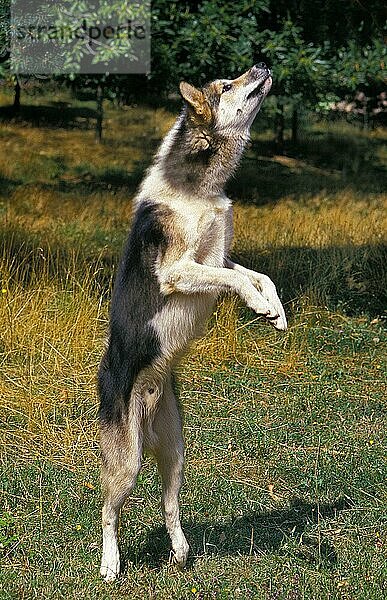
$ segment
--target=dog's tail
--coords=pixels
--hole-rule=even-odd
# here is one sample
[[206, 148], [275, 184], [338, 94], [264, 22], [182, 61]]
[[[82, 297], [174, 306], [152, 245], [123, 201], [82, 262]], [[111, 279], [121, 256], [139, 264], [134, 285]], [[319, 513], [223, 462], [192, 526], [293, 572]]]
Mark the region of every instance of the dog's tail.
[[[160, 357], [160, 342], [152, 327], [147, 326], [135, 340], [125, 329], [120, 331], [112, 330], [108, 346], [99, 368], [98, 377], [98, 387], [100, 402], [99, 416], [101, 423], [121, 423], [128, 413], [128, 407], [139, 391], [136, 383], [141, 373], [151, 368], [155, 360]], [[153, 376], [150, 388], [154, 387]], [[148, 402], [152, 400], [147, 397]]]
[[108, 424], [122, 422], [127, 410], [130, 400], [135, 379], [137, 374], [134, 362], [130, 356], [124, 361], [117, 350], [116, 344], [110, 342], [107, 350], [101, 362], [98, 374], [98, 388], [100, 403], [99, 412], [99, 416], [101, 423]]

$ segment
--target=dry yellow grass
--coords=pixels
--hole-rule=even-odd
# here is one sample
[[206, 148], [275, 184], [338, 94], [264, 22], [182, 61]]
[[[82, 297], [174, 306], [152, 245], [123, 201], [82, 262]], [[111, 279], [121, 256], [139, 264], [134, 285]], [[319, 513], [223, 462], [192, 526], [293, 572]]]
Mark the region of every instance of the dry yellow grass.
[[[157, 142], [172, 124], [173, 116], [164, 109], [152, 110], [139, 107], [125, 111], [108, 113], [106, 144], [94, 145], [92, 131], [40, 128], [17, 123], [1, 125], [0, 175], [9, 185], [0, 195], [1, 218], [4, 241], [0, 265], [1, 281], [0, 320], [2, 324], [0, 393], [3, 425], [0, 431], [0, 446], [4, 455], [17, 454], [20, 459], [44, 458], [69, 467], [96, 461], [97, 438], [95, 377], [107, 323], [109, 283], [131, 216], [131, 203], [126, 184], [114, 185], [117, 174], [145, 168]], [[322, 192], [295, 199], [290, 192], [273, 205], [235, 205], [235, 254], [257, 268], [261, 265], [278, 282], [281, 293], [287, 290], [288, 311], [293, 305], [293, 316], [289, 333], [282, 339], [266, 327], [256, 328], [252, 315], [241, 321], [239, 303], [234, 299], [225, 299], [220, 302], [206, 337], [197, 343], [189, 358], [190, 369], [211, 369], [228, 360], [284, 374], [296, 372], [303, 360], [303, 342], [308, 326], [324, 309], [335, 270], [346, 270], [348, 290], [370, 283], [356, 278], [356, 260], [378, 251], [387, 230], [386, 197], [381, 194], [355, 194], [353, 188], [334, 193]], [[106, 176], [106, 169], [113, 169], [110, 183]], [[307, 251], [314, 251], [313, 260], [309, 260]]]
[[101, 324], [102, 312], [100, 303], [77, 285], [64, 290], [43, 279], [38, 287], [29, 291], [18, 285], [3, 287], [1, 300], [0, 317], [5, 326], [3, 339], [2, 376], [0, 382], [0, 392], [3, 416], [7, 426], [1, 429], [0, 445], [4, 454], [15, 453], [21, 459], [47, 458], [68, 466], [90, 459], [94, 450], [92, 440], [96, 438], [95, 423], [96, 405], [94, 383], [103, 328]]

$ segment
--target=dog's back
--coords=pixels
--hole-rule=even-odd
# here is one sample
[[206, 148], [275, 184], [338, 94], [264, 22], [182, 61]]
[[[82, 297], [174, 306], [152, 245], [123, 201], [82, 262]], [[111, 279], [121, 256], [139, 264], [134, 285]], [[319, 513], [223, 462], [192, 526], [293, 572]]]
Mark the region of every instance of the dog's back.
[[129, 237], [126, 244], [116, 277], [111, 304], [110, 329], [107, 349], [101, 363], [99, 374], [100, 420], [105, 423], [122, 419], [131, 395], [132, 388], [138, 374], [160, 355], [160, 342], [151, 324], [152, 317], [165, 305], [166, 299], [161, 293], [155, 272], [155, 263], [159, 252], [165, 251], [168, 241], [161, 225], [158, 205], [143, 201], [137, 210]]

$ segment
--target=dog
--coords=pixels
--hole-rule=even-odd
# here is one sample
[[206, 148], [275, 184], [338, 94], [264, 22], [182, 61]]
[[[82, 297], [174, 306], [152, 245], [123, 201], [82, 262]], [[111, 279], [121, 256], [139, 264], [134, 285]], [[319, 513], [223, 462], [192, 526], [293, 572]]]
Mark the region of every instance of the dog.
[[228, 256], [233, 231], [231, 202], [224, 194], [224, 185], [235, 170], [249, 136], [249, 130], [272, 84], [271, 73], [264, 63], [259, 63], [234, 80], [216, 80], [199, 89], [185, 82], [179, 84], [185, 107], [162, 143], [135, 197], [133, 222], [118, 270], [112, 295], [109, 337], [98, 375], [100, 406], [101, 481], [104, 497], [102, 513], [103, 551], [100, 573], [107, 582], [119, 576], [120, 566], [117, 532], [120, 509], [134, 486], [141, 466], [142, 454], [145, 448], [155, 456], [162, 480], [162, 510], [172, 546], [172, 560], [180, 567], [185, 566], [189, 547], [180, 523], [178, 498], [183, 476], [184, 453], [181, 420], [173, 385], [174, 368], [191, 341], [202, 334], [204, 325], [220, 292], [236, 292], [250, 308], [267, 319], [277, 330], [285, 330], [288, 324], [274, 284], [267, 276], [247, 269], [231, 261]]

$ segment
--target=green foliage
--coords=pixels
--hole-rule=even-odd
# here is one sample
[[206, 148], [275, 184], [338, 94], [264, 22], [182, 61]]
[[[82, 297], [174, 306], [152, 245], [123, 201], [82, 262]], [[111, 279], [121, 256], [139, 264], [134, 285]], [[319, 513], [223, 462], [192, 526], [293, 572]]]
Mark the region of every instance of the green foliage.
[[10, 14], [10, 0], [0, 0], [0, 80], [5, 79], [9, 77], [9, 36]]
[[196, 85], [220, 76], [235, 76], [252, 65], [254, 60], [254, 49], [260, 36], [257, 15], [268, 10], [268, 0], [253, 2], [245, 0], [239, 3], [237, 11], [233, 4], [221, 2], [220, 0], [205, 0], [196, 7], [179, 2], [170, 2], [158, 1], [153, 3], [152, 23], [153, 41], [152, 53], [153, 57], [151, 78], [157, 79], [159, 69], [167, 79], [167, 86], [175, 85], [179, 79], [186, 79]]
[[[98, 25], [102, 24], [111, 25], [126, 23], [128, 20], [133, 21], [145, 22], [149, 17], [149, 11], [146, 2], [136, 4], [115, 0], [99, 0], [93, 4], [86, 0], [62, 0], [58, 8], [58, 12], [55, 25], [66, 27], [70, 23], [80, 24], [84, 18], [89, 24]], [[66, 72], [78, 73], [82, 68], [82, 63], [92, 55], [92, 65], [103, 65], [107, 73], [110, 69], [110, 63], [113, 59], [122, 58], [129, 62], [138, 58], [133, 47], [133, 39], [124, 31], [119, 35], [113, 36], [109, 39], [104, 38], [103, 43], [96, 43], [91, 39], [85, 41], [84, 37], [70, 44], [66, 44], [64, 52], [66, 56], [64, 67]]]
[[335, 87], [347, 92], [354, 92], [360, 88], [383, 87], [385, 83], [386, 75], [386, 59], [387, 53], [386, 46], [382, 39], [375, 38], [363, 47], [359, 47], [353, 40], [350, 40], [347, 46], [338, 50], [338, 59], [335, 64], [336, 65], [335, 78]]
[[328, 42], [322, 46], [316, 46], [311, 42], [306, 43], [303, 37], [302, 27], [297, 26], [292, 20], [288, 19], [282, 22], [281, 29], [277, 32], [266, 30], [263, 35], [266, 42], [263, 52], [269, 59], [272, 66], [274, 83], [274, 93], [281, 96], [302, 98], [303, 100], [314, 101], [318, 95], [325, 91], [328, 84], [327, 79], [328, 72], [331, 68], [331, 63], [327, 58]]
[[257, 25], [256, 16], [247, 10], [252, 6], [250, 2], [242, 2], [237, 12], [234, 7], [220, 1], [204, 1], [200, 6], [197, 14], [184, 13], [182, 25], [179, 35], [172, 47], [178, 61], [178, 73], [181, 78], [189, 76], [193, 83], [222, 76], [232, 76], [250, 67], [253, 62], [253, 43], [256, 39], [257, 33]]

